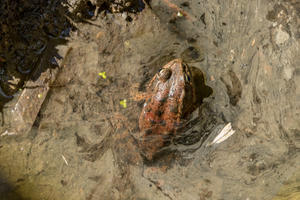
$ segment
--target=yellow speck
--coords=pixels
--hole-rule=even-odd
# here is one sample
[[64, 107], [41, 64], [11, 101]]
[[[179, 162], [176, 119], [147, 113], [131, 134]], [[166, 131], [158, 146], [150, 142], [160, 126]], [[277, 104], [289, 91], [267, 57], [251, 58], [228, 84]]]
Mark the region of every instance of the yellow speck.
[[106, 72], [101, 72], [97, 74], [100, 76], [104, 79], [106, 79]]
[[42, 94], [38, 94], [38, 98], [42, 98]]
[[127, 39], [124, 43], [124, 45], [128, 47], [130, 44], [128, 40]]
[[127, 100], [125, 99], [120, 101], [120, 105], [124, 107], [125, 109], [127, 106]]

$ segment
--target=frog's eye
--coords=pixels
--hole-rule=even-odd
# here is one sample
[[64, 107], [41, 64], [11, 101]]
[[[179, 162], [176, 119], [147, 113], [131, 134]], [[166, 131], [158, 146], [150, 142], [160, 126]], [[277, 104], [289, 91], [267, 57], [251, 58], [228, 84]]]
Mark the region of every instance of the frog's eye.
[[168, 80], [171, 76], [172, 72], [170, 69], [164, 68], [160, 70], [158, 74], [159, 79], [164, 82]]
[[191, 80], [190, 76], [189, 75], [185, 73], [184, 76], [185, 74], [185, 80], [186, 82], [190, 82]]

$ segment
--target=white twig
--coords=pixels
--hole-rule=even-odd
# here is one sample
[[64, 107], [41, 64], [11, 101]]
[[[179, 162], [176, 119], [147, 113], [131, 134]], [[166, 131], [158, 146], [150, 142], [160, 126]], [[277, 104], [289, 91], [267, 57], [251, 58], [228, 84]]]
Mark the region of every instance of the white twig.
[[3, 136], [8, 135], [9, 136], [18, 134], [15, 132], [10, 132], [7, 130], [0, 135]]
[[62, 158], [68, 167], [68, 163], [66, 159], [63, 155], [62, 156], [61, 154]]

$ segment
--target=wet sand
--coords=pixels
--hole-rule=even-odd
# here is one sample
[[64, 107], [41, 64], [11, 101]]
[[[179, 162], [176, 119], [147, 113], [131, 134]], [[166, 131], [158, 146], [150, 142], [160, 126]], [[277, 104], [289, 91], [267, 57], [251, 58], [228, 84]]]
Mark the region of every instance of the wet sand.
[[[147, 8], [134, 16], [131, 22], [127, 21], [122, 14], [109, 14], [103, 18], [99, 16], [92, 24], [84, 23], [76, 23], [77, 29], [71, 32], [67, 43], [56, 46], [58, 50], [72, 48], [46, 98], [30, 133], [18, 136], [2, 136], [0, 140], [0, 191], [2, 199], [84, 199], [88, 200], [109, 199], [245, 199], [273, 199], [277, 193], [289, 195], [281, 191], [289, 182], [297, 184], [292, 175], [299, 173], [300, 160], [299, 147], [300, 120], [299, 113], [299, 75], [300, 53], [299, 6], [296, 1], [283, 1], [279, 4], [270, 1], [232, 1], [228, 2], [210, 1], [164, 1], [151, 1], [151, 9]], [[205, 100], [196, 113], [196, 122], [192, 128], [196, 136], [206, 136], [204, 140], [192, 145], [179, 144], [175, 146], [176, 152], [153, 162], [145, 162], [141, 156], [134, 137], [139, 134], [138, 121], [143, 101], [135, 98], [139, 93], [145, 91], [146, 84], [163, 65], [172, 59], [184, 56], [188, 64], [202, 70], [205, 74], [207, 83], [213, 90], [213, 94]], [[231, 123], [236, 133], [219, 145], [208, 145], [227, 123]], [[197, 49], [204, 59], [182, 53], [191, 47]], [[126, 99], [126, 108], [119, 103]], [[106, 78], [98, 74], [105, 72]]]

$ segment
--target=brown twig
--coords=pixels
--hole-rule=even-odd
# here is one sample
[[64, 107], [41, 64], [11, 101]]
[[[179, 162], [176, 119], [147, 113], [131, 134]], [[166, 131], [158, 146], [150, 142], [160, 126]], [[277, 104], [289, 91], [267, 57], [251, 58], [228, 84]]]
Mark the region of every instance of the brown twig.
[[195, 21], [195, 18], [182, 9], [180, 8], [175, 4], [171, 2], [169, 1], [171, 0], [164, 0], [164, 1], [167, 5], [168, 6], [172, 9], [176, 10], [176, 11], [181, 13], [186, 19], [193, 21]]

